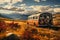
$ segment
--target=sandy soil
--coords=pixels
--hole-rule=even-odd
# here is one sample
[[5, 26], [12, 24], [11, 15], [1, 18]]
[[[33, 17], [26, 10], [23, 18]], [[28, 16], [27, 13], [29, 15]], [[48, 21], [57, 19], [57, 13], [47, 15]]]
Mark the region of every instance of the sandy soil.
[[[1, 33], [0, 34], [0, 38], [2, 38], [9, 35], [6, 34], [11, 33], [16, 34], [16, 35], [20, 37], [20, 36], [24, 36], [25, 35], [23, 34], [28, 35], [24, 33], [26, 33], [26, 31], [27, 31], [29, 35], [33, 35], [32, 38], [36, 38], [38, 40], [60, 40], [60, 30], [56, 31], [51, 29], [45, 28], [41, 28], [33, 26], [30, 26], [29, 24], [29, 26], [25, 23], [27, 22], [22, 21], [24, 22], [20, 21], [15, 21], [15, 23], [19, 23], [17, 24], [21, 26], [18, 28], [16, 28], [16, 30], [12, 28], [11, 29], [9, 25], [5, 32]], [[11, 21], [5, 21], [7, 24], [13, 22]], [[35, 29], [37, 31], [32, 33], [32, 29]], [[30, 31], [31, 33], [32, 34], [29, 33]]]

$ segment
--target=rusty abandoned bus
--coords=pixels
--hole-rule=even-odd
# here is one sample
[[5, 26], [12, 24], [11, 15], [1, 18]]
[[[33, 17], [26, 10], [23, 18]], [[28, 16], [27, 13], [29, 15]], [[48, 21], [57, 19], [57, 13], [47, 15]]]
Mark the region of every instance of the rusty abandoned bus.
[[28, 19], [27, 24], [30, 25], [38, 26], [42, 25], [46, 26], [44, 25], [52, 25], [52, 21], [53, 17], [52, 19], [52, 13], [45, 12], [43, 13], [34, 14], [28, 17]]
[[[43, 12], [43, 13], [33, 14], [33, 15], [31, 15], [28, 17], [27, 23], [28, 25], [33, 25], [39, 27], [41, 26], [41, 27], [51, 27], [55, 29], [57, 28], [58, 29], [57, 27], [59, 26], [56, 25], [60, 25], [60, 24], [58, 20], [60, 20], [59, 16], [60, 17], [60, 15], [56, 13], [56, 14], [53, 14], [48, 12]], [[57, 15], [59, 15], [58, 17]], [[59, 19], [57, 20], [57, 19]], [[56, 18], [55, 17], [56, 17]], [[59, 27], [60, 28], [60, 27]]]

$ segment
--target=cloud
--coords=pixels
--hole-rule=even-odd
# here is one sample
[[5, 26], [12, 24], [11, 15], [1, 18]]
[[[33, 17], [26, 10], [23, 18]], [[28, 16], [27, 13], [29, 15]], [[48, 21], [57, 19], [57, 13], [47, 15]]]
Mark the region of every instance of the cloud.
[[60, 7], [60, 5], [54, 5], [54, 7]]
[[[9, 0], [10, 1], [6, 0], [4, 1], [8, 3], [8, 5], [5, 5], [4, 8], [6, 8], [10, 9], [14, 7], [13, 4], [14, 4], [18, 2], [23, 2], [23, 0], [11, 0], [13, 1]], [[21, 6], [25, 5], [26, 4], [21, 4]]]
[[15, 3], [19, 1], [19, 2], [23, 2], [23, 0], [11, 0], [13, 1], [9, 0], [0, 0], [0, 4], [5, 3], [5, 2], [10, 3], [10, 2]]
[[24, 10], [27, 8], [28, 8], [26, 4], [24, 3], [25, 4], [20, 4], [19, 7], [16, 8]]
[[56, 6], [60, 6], [60, 5], [53, 5]]
[[54, 8], [54, 12], [60, 12], [60, 8]]
[[10, 14], [15, 12], [14, 11], [2, 10], [0, 10], [0, 13], [6, 14]]
[[26, 13], [29, 12], [27, 13], [33, 14], [39, 12], [60, 12], [60, 8], [54, 8], [48, 5], [44, 6], [37, 5], [33, 6], [33, 5], [28, 8], [31, 10], [28, 11], [27, 9]]
[[43, 1], [48, 1], [46, 0], [40, 0]]
[[33, 0], [36, 2], [40, 2], [40, 0]]
[[[52, 12], [53, 8], [52, 8], [49, 6], [48, 5], [46, 6], [34, 5], [30, 6], [26, 6], [25, 8], [25, 11], [22, 12], [22, 14], [28, 14], [26, 15], [30, 14], [34, 14], [40, 12]], [[27, 8], [27, 9], [26, 10], [26, 8]]]
[[13, 0], [12, 3], [21, 2], [23, 2], [23, 0]]
[[4, 0], [4, 2], [10, 2], [10, 0]]
[[34, 0], [35, 2], [46, 1], [48, 0]]
[[[24, 3], [25, 4], [20, 4], [18, 8], [17, 6], [17, 10], [25, 10], [23, 11], [18, 12], [21, 14], [21, 13], [24, 14], [33, 14], [37, 12], [53, 12], [53, 8], [52, 7], [48, 5], [44, 6], [40, 5], [36, 5], [28, 6]], [[12, 6], [9, 6], [10, 9]], [[7, 5], [7, 7], [8, 7], [8, 6]]]
[[3, 8], [11, 9], [13, 6], [12, 6], [8, 4], [9, 5], [5, 5]]
[[52, 8], [47, 9], [49, 10], [45, 10], [48, 12], [54, 12], [54, 9]]
[[24, 4], [19, 5], [21, 6], [26, 6], [25, 2]]
[[3, 4], [5, 1], [6, 0], [0, 0], [0, 4]]
[[31, 6], [29, 7], [36, 11], [44, 12], [52, 7], [48, 5], [47, 6], [43, 6], [35, 5], [36, 6]]

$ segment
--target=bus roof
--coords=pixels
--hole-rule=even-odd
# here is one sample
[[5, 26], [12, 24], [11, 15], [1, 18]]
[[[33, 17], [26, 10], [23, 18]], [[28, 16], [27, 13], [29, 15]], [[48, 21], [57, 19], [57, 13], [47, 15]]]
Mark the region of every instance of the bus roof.
[[39, 16], [41, 14], [39, 13], [40, 14], [35, 14], [28, 16], [30, 17]]

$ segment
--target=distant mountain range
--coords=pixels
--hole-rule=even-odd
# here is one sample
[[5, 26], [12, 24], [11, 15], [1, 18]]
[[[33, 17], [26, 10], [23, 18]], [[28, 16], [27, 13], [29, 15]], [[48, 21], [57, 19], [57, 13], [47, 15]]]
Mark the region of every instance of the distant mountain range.
[[5, 18], [14, 19], [23, 20], [27, 20], [27, 19], [29, 15], [22, 14], [16, 13], [6, 14], [0, 13], [0, 17]]

